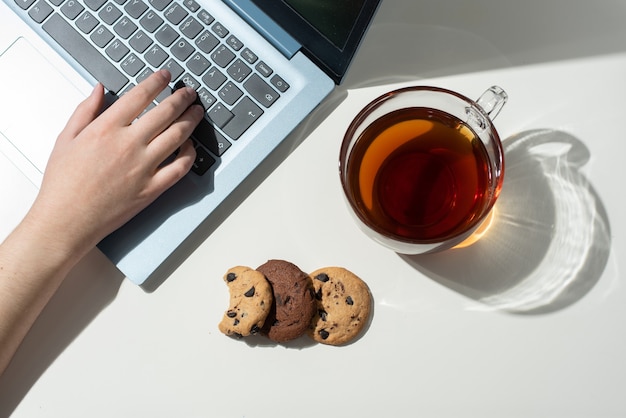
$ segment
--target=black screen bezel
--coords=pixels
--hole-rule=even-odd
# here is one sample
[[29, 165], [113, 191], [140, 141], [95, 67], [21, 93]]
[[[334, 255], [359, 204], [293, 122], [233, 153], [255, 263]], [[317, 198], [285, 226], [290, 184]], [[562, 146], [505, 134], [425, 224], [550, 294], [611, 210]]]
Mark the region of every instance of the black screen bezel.
[[343, 47], [336, 46], [316, 28], [282, 0], [251, 0], [254, 4], [269, 16], [299, 42], [304, 47], [304, 52], [334, 80], [336, 84], [340, 84], [365, 33], [381, 0], [365, 0], [360, 13]]

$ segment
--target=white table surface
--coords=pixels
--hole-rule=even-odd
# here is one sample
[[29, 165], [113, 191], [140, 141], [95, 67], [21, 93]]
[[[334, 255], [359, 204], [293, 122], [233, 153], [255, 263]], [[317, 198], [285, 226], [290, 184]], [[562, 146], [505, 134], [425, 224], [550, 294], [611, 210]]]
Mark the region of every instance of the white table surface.
[[[626, 256], [625, 139], [626, 85], [626, 4], [622, 0], [589, 2], [564, 0], [540, 1], [385, 0], [344, 85], [306, 123], [261, 173], [265, 178], [258, 187], [240, 192], [246, 199], [205, 239], [199, 240], [196, 251], [152, 294], [124, 280], [104, 256], [94, 250], [73, 272], [32, 329], [0, 383], [0, 416], [27, 417], [617, 417], [626, 416], [626, 287], [622, 278]], [[337, 171], [338, 146], [349, 121], [368, 101], [393, 88], [415, 84], [437, 85], [475, 98], [494, 83], [504, 88], [511, 98], [495, 122], [507, 149], [507, 171], [493, 226], [482, 240], [470, 247], [429, 256], [402, 257], [368, 240], [353, 223], [343, 201]], [[370, 286], [376, 305], [370, 326], [362, 338], [345, 348], [312, 344], [306, 337], [286, 345], [275, 345], [258, 336], [247, 342], [226, 338], [216, 329], [229, 300], [222, 276], [229, 267], [240, 264], [255, 267], [272, 258], [291, 260], [306, 272], [328, 265], [343, 265], [361, 276]]]

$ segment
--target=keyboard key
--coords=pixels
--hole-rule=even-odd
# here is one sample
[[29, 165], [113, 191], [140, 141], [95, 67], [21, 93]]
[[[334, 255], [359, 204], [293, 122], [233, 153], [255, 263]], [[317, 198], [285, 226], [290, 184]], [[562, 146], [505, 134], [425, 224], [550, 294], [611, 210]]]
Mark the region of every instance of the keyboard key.
[[146, 4], [141, 0], [131, 0], [124, 8], [127, 13], [133, 18], [138, 19], [148, 8], [147, 4]]
[[187, 18], [188, 13], [183, 7], [176, 3], [175, 2], [164, 11], [164, 16], [171, 24], [178, 25], [186, 16]]
[[148, 12], [140, 19], [139, 23], [144, 29], [150, 33], [154, 33], [164, 22], [156, 13], [152, 12]]
[[215, 103], [216, 99], [206, 88], [203, 87], [198, 90], [197, 94], [200, 101], [205, 110], [208, 110]]
[[183, 74], [184, 70], [175, 60], [171, 59], [161, 68], [166, 69], [170, 72], [172, 80], [176, 80]]
[[284, 81], [281, 77], [276, 74], [270, 79], [270, 83], [278, 90], [283, 93], [289, 89], [290, 85]]
[[54, 39], [90, 73], [93, 77], [104, 85], [110, 92], [117, 93], [130, 81], [124, 75], [102, 56], [100, 52], [95, 48], [77, 31], [59, 15], [55, 13], [43, 24], [43, 29]]
[[109, 25], [111, 25], [121, 17], [122, 13], [118, 8], [111, 3], [108, 3], [105, 7], [101, 9], [98, 15], [102, 20]]
[[76, 21], [76, 25], [80, 30], [86, 34], [89, 34], [99, 23], [97, 19], [89, 12], [85, 11]]
[[50, 3], [55, 6], [59, 6], [66, 0], [48, 0], [49, 2]]
[[221, 88], [217, 95], [222, 99], [222, 101], [229, 105], [233, 105], [243, 94], [243, 93], [233, 82], [229, 81]]
[[229, 30], [224, 27], [221, 23], [217, 22], [211, 28], [214, 33], [221, 38], [223, 38], [227, 36], [229, 32]]
[[213, 62], [223, 68], [224, 68], [233, 60], [235, 56], [233, 52], [224, 45], [220, 45], [211, 55], [211, 58]]
[[229, 122], [233, 115], [222, 103], [218, 103], [206, 113], [210, 119], [217, 127], [222, 128], [225, 124]]
[[247, 97], [244, 97], [232, 110], [234, 116], [223, 129], [225, 134], [235, 140], [239, 138], [264, 112], [251, 100]]
[[255, 99], [265, 107], [269, 107], [276, 101], [279, 96], [279, 94], [272, 89], [267, 83], [256, 74], [251, 75], [243, 85], [246, 91]]
[[73, 20], [85, 9], [81, 4], [74, 0], [71, 0], [66, 2], [62, 5], [60, 9], [63, 14], [69, 19]]
[[105, 51], [106, 53], [113, 61], [118, 62], [125, 56], [129, 53], [129, 49], [120, 41], [116, 39], [112, 42], [108, 46]]
[[245, 48], [241, 53], [242, 58], [250, 64], [253, 64], [258, 60], [258, 56], [251, 51], [250, 49], [246, 48]]
[[269, 77], [273, 72], [273, 71], [267, 64], [262, 61], [260, 61], [256, 66], [255, 68], [261, 75], [265, 77]]
[[219, 131], [214, 131], [215, 135], [214, 142], [206, 146], [208, 150], [212, 152], [219, 157], [220, 157], [230, 148], [231, 144]]
[[145, 54], [144, 57], [148, 63], [154, 67], [159, 67], [169, 56], [162, 48], [157, 45], [152, 45]]
[[153, 74], [153, 70], [148, 67], [146, 67], [136, 78], [137, 83], [139, 83], [143, 81]]
[[164, 10], [171, 2], [173, 0], [149, 0], [149, 3], [155, 8], [160, 11]]
[[28, 12], [29, 16], [37, 23], [42, 23], [53, 11], [52, 7], [43, 0], [39, 0]]
[[137, 75], [145, 66], [145, 63], [133, 53], [132, 53], [121, 63], [121, 67], [128, 75], [133, 76]]
[[207, 26], [209, 25], [215, 20], [212, 15], [211, 15], [205, 10], [201, 10], [197, 15], [200, 20], [203, 24]]
[[233, 63], [228, 69], [227, 72], [236, 82], [242, 82], [252, 71], [242, 60], [238, 58]]
[[199, 4], [196, 1], [192, 0], [184, 0], [182, 3], [192, 12], [197, 12], [200, 8]]
[[180, 29], [183, 34], [190, 39], [195, 39], [198, 34], [202, 31], [203, 27], [197, 20], [190, 16], [179, 26]]
[[200, 86], [200, 83], [188, 73], [184, 74], [180, 79], [183, 83], [189, 87], [193, 88], [194, 90], [198, 90]]
[[163, 45], [168, 48], [179, 36], [177, 32], [170, 26], [166, 24], [157, 31], [155, 35], [156, 39]]
[[172, 46], [170, 50], [173, 56], [174, 56], [181, 61], [185, 61], [194, 51], [195, 53], [195, 48], [187, 41], [185, 39], [181, 38]]
[[99, 47], [103, 48], [115, 37], [105, 26], [101, 25], [90, 35], [91, 40]]
[[210, 155], [210, 154], [201, 147], [196, 147], [196, 158], [191, 169], [194, 173], [200, 176], [204, 175], [216, 161]]
[[115, 25], [113, 29], [122, 39], [127, 39], [139, 28], [131, 20], [126, 17], [122, 17]]
[[195, 53], [192, 57], [187, 63], [187, 68], [193, 73], [198, 76], [204, 73], [209, 67], [210, 63], [204, 56], [199, 53]]
[[85, 3], [91, 10], [96, 11], [106, 3], [106, 0], [85, 0]]
[[133, 36], [129, 42], [130, 45], [136, 52], [141, 53], [145, 52], [152, 43], [152, 41], [143, 31], [139, 31]]
[[24, 10], [26, 10], [30, 7], [35, 3], [35, 0], [15, 0], [15, 3]]
[[208, 54], [220, 43], [218, 39], [208, 31], [205, 31], [202, 35], [195, 40], [196, 46], [202, 51]]
[[238, 51], [243, 47], [243, 43], [237, 38], [235, 36], [231, 35], [231, 37], [230, 35], [226, 41], [226, 42], [233, 50]]
[[214, 154], [219, 157], [223, 155], [226, 150], [231, 147], [231, 143], [218, 131], [205, 119], [203, 119], [192, 133], [192, 137]]
[[226, 80], [226, 76], [219, 71], [216, 67], [211, 67], [207, 73], [202, 77], [202, 81], [212, 90], [217, 90]]

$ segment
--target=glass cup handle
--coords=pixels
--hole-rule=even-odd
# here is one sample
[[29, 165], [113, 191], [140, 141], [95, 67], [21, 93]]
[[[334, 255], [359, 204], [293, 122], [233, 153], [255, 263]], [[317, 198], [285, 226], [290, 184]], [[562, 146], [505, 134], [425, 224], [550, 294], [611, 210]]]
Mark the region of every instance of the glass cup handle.
[[508, 95], [503, 89], [498, 86], [492, 86], [487, 90], [483, 93], [477, 101], [477, 103], [490, 118], [492, 121], [497, 116], [504, 105], [508, 99]]
[[492, 86], [482, 94], [476, 103], [479, 108], [478, 109], [474, 106], [470, 106], [466, 107], [467, 123], [476, 130], [480, 132], [487, 128], [489, 124], [486, 119], [485, 116], [492, 120], [496, 117], [508, 99], [508, 96], [504, 90], [497, 86]]

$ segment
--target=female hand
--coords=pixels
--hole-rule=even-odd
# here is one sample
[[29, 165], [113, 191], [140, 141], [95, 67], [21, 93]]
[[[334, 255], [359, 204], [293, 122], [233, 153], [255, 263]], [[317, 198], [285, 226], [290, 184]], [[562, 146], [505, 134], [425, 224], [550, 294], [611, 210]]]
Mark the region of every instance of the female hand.
[[[46, 225], [43, 232], [53, 234], [66, 251], [81, 253], [80, 249], [90, 249], [108, 234], [122, 225], [154, 200], [189, 171], [195, 158], [195, 151], [189, 137], [203, 115], [202, 106], [192, 104], [196, 98], [196, 92], [189, 88], [179, 89], [153, 109], [136, 119], [162, 90], [167, 88], [171, 75], [164, 70], [157, 72], [125, 94], [108, 109], [99, 116], [104, 100], [102, 85], [97, 85], [90, 97], [80, 104], [59, 136], [48, 163], [39, 195], [27, 217], [28, 221]], [[166, 164], [162, 163], [179, 149], [177, 156]]]
[[[131, 90], [100, 115], [104, 100], [103, 86], [98, 85], [87, 99], [79, 105], [58, 138], [48, 163], [39, 194], [26, 217], [0, 246], [0, 375], [28, 330], [70, 269], [103, 238], [135, 215], [188, 172], [195, 158], [195, 151], [189, 137], [203, 115], [202, 106], [192, 104], [196, 98], [196, 92], [186, 88], [180, 89], [137, 120], [151, 102], [170, 82], [170, 74], [166, 71], [159, 71]], [[174, 159], [164, 163], [176, 150], [180, 150]]]

